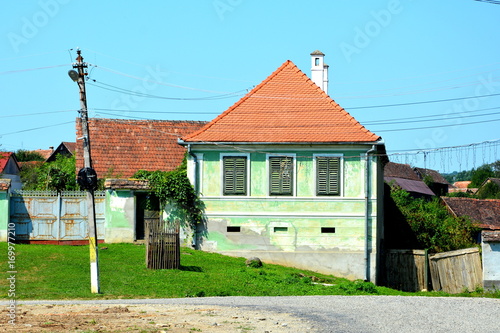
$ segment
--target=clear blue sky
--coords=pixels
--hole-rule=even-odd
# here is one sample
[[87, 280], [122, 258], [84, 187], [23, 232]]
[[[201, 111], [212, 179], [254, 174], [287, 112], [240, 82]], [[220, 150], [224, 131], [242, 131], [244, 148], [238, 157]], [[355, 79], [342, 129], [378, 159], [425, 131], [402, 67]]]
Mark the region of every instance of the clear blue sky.
[[[456, 146], [499, 139], [500, 113], [500, 5], [472, 0], [308, 1], [219, 0], [195, 1], [111, 1], [41, 0], [37, 1], [5, 1], [0, 12], [0, 149], [7, 151], [45, 149], [65, 141], [75, 141], [75, 120], [79, 103], [77, 85], [66, 76], [76, 56], [75, 49], [80, 46], [86, 62], [90, 63], [87, 90], [89, 117], [203, 120], [211, 120], [234, 103], [249, 89], [263, 80], [289, 58], [306, 74], [310, 74], [310, 53], [317, 49], [326, 54], [325, 61], [329, 66], [329, 95], [369, 129], [383, 137], [389, 152]], [[500, 159], [498, 142], [473, 149], [454, 149], [428, 155], [424, 164], [422, 153], [390, 158], [397, 162], [403, 162], [447, 172], [469, 168]], [[148, 98], [130, 95], [129, 90], [164, 98]], [[235, 92], [235, 96], [223, 96]]]

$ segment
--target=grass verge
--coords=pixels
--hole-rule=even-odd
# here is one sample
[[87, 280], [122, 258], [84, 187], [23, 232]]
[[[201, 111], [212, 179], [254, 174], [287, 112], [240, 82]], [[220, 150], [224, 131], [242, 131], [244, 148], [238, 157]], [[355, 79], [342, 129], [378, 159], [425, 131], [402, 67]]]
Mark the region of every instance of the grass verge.
[[[289, 296], [312, 295], [420, 295], [449, 296], [441, 292], [421, 292], [415, 293], [403, 292], [361, 281], [352, 281], [328, 275], [276, 265], [266, 264], [260, 268], [246, 267], [244, 258], [236, 258], [184, 248], [181, 249], [181, 270], [150, 270], [145, 267], [145, 246], [130, 244], [101, 244], [99, 254], [100, 284], [101, 294], [91, 294], [90, 288], [89, 246], [33, 245], [17, 244], [15, 260], [16, 272], [15, 291], [17, 299], [106, 299], [129, 298], [165, 298], [227, 296]], [[0, 260], [6, 276], [8, 270], [7, 265], [7, 243], [0, 243]], [[458, 296], [483, 296], [500, 297], [500, 293], [485, 293], [480, 290], [465, 292]], [[8, 298], [9, 281], [4, 277], [0, 282], [0, 298]]]

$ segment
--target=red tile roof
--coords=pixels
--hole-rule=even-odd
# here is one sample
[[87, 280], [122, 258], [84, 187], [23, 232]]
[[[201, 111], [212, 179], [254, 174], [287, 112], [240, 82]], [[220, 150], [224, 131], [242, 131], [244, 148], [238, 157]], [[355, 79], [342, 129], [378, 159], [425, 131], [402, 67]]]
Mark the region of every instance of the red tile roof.
[[421, 180], [410, 165], [408, 164], [401, 164], [392, 162], [388, 162], [384, 167], [384, 177], [391, 177], [407, 179], [418, 181], [422, 181]]
[[54, 151], [53, 149], [37, 149], [33, 151], [31, 151], [39, 154], [46, 160], [51, 156]]
[[369, 142], [378, 141], [380, 137], [372, 133], [365, 128], [333, 100], [289, 60], [284, 63], [272, 74], [231, 107], [197, 132], [183, 137], [184, 142], [267, 142], [271, 143], [286, 142]]
[[[173, 170], [181, 163], [185, 153], [185, 148], [177, 144], [178, 138], [197, 130], [207, 122], [189, 121], [132, 120], [92, 118], [89, 121], [89, 133], [91, 141], [91, 151], [93, 167], [101, 178], [113, 176], [118, 177], [130, 177], [137, 171], [142, 169], [152, 171], [158, 170], [167, 171]], [[77, 170], [83, 167], [83, 148], [81, 140], [77, 140], [76, 148]], [[80, 119], [77, 117], [77, 138], [82, 136], [81, 132]]]
[[0, 150], [0, 173], [2, 173], [7, 165], [8, 162], [13, 153], [11, 152], [1, 152]]
[[456, 197], [441, 197], [448, 208], [455, 216], [468, 216], [473, 220], [479, 223], [479, 227], [483, 229], [500, 230], [500, 199], [480, 199]]

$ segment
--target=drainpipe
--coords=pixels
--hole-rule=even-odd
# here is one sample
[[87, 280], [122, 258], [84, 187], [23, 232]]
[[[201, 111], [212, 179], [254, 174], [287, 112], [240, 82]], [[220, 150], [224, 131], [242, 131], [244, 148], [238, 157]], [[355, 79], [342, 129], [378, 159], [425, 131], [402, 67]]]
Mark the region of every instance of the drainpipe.
[[[191, 148], [191, 144], [187, 144], [187, 151], [189, 155], [193, 158], [194, 166], [194, 174], [193, 185], [196, 193], [198, 194], [198, 159], [196, 155], [197, 154], [192, 153]], [[194, 249], [196, 249], [198, 244], [197, 245], [198, 233], [198, 228], [196, 225], [194, 232], [193, 243], [192, 245]]]
[[365, 155], [366, 160], [365, 181], [365, 247], [364, 256], [365, 272], [365, 276], [364, 281], [370, 281], [370, 276], [369, 253], [369, 246], [370, 246], [368, 237], [369, 233], [369, 208], [370, 186], [370, 171], [369, 154], [376, 151], [375, 145], [373, 145], [372, 148], [367, 151]]

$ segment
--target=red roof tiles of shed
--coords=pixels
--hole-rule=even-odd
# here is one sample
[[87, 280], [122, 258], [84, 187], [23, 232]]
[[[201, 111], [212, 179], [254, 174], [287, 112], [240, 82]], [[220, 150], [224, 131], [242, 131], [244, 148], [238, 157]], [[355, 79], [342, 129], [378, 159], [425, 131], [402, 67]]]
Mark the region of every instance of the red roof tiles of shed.
[[456, 197], [442, 197], [442, 199], [453, 214], [457, 216], [468, 216], [480, 224], [479, 226], [484, 229], [500, 230], [500, 200], [496, 199], [480, 199]]
[[380, 137], [370, 132], [334, 101], [320, 88], [312, 81], [292, 62], [288, 60], [267, 78], [231, 107], [197, 132], [183, 137], [184, 142], [267, 142], [271, 143], [288, 142], [369, 142], [378, 141]]
[[[116, 119], [90, 118], [89, 123], [89, 133], [91, 140], [91, 151], [93, 167], [101, 178], [107, 176], [130, 177], [137, 171], [141, 169], [151, 171], [159, 170], [168, 171], [175, 169], [181, 163], [185, 153], [185, 148], [177, 144], [178, 138], [197, 130], [207, 122], [189, 121], [132, 120]], [[83, 168], [82, 140], [77, 140], [76, 148], [77, 164], [77, 169]], [[82, 136], [81, 132], [80, 119], [77, 118], [77, 138]]]

